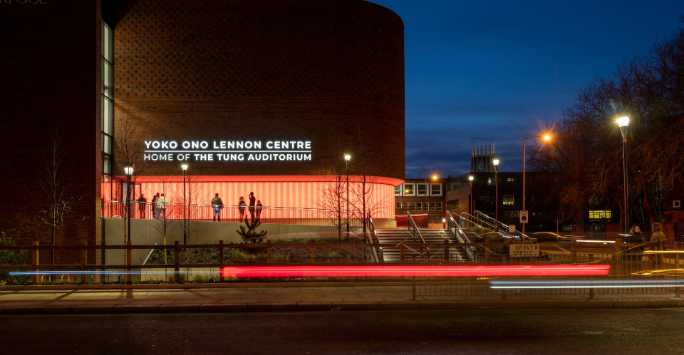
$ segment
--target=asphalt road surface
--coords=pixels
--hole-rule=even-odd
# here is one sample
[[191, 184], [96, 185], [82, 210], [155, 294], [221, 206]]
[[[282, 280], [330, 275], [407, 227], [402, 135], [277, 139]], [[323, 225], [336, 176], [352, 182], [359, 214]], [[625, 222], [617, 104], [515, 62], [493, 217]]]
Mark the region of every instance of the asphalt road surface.
[[0, 353], [7, 354], [266, 354], [485, 354], [684, 354], [684, 309], [509, 309], [365, 311], [217, 313], [82, 315], [18, 315], [0, 317]]

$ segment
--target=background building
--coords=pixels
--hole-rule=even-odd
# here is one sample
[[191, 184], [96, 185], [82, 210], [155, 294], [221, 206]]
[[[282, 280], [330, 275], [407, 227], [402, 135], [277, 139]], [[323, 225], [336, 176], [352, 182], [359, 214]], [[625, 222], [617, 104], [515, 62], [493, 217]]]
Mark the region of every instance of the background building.
[[[404, 169], [404, 69], [403, 22], [393, 11], [365, 1], [265, 0], [197, 1], [166, 0], [92, 1], [60, 0], [33, 5], [16, 2], [2, 6], [3, 18], [0, 28], [9, 35], [3, 45], [14, 50], [2, 55], [0, 95], [12, 105], [2, 105], [2, 150], [7, 153], [7, 166], [1, 182], [10, 187], [2, 199], [2, 228], [23, 243], [38, 239], [43, 243], [78, 244], [99, 239], [101, 216], [121, 215], [115, 204], [126, 197], [123, 166], [134, 166], [135, 198], [143, 191], [150, 200], [152, 192], [165, 192], [169, 201], [182, 202], [183, 177], [178, 162], [145, 160], [145, 140], [178, 141], [305, 141], [310, 142], [309, 158], [288, 160], [213, 162], [191, 158], [186, 188], [192, 205], [208, 204], [214, 192], [219, 192], [227, 204], [237, 204], [237, 198], [253, 190], [267, 206], [301, 209], [326, 207], [330, 189], [336, 189], [349, 178], [353, 195], [365, 183], [370, 210], [378, 217], [394, 220], [394, 187], [402, 182]], [[353, 156], [347, 165], [342, 158], [345, 152]]]
[[[124, 165], [135, 166], [136, 197], [142, 192], [149, 198], [156, 192], [165, 193], [167, 201], [182, 201], [182, 179], [178, 160], [153, 162], [147, 154], [154, 151], [145, 146], [145, 140], [177, 141], [179, 148], [162, 151], [191, 153], [189, 175], [190, 205], [207, 206], [215, 193], [219, 193], [227, 205], [237, 205], [239, 197], [253, 191], [267, 207], [306, 209], [325, 209], [338, 176], [351, 174], [351, 199], [358, 198], [361, 180], [366, 176], [368, 205], [377, 219], [394, 219], [394, 188], [404, 177], [404, 76], [403, 27], [401, 19], [389, 10], [365, 1], [218, 1], [140, 0], [131, 3], [112, 29], [114, 128], [110, 182], [114, 181], [104, 201], [121, 200], [125, 193], [116, 187]], [[303, 141], [311, 143], [302, 159], [299, 149], [268, 150], [268, 141]], [[231, 142], [250, 141], [261, 142], [261, 147], [216, 150], [213, 143], [220, 140]], [[180, 146], [186, 140], [208, 142], [208, 148], [186, 150]], [[294, 160], [283, 161], [270, 152], [295, 153]], [[230, 153], [214, 154], [213, 161], [194, 157], [195, 152]], [[266, 156], [277, 160], [249, 161], [249, 155]], [[350, 153], [353, 159], [345, 164], [343, 153]], [[218, 161], [219, 155], [230, 161]], [[169, 210], [169, 217], [177, 216]]]

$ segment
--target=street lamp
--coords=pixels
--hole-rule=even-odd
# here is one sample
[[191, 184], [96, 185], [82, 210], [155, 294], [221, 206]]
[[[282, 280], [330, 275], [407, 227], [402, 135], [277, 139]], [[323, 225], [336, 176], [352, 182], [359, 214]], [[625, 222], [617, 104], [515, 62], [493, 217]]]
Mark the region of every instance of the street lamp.
[[472, 216], [474, 210], [473, 201], [473, 182], [475, 178], [476, 177], [472, 174], [468, 174], [468, 179], [470, 187], [470, 197], [469, 212]]
[[349, 153], [344, 153], [345, 168], [346, 182], [346, 214], [347, 220], [346, 227], [347, 237], [349, 237], [350, 233], [350, 217], [349, 204], [350, 206], [349, 199], [349, 163], [352, 159], [352, 155]]
[[628, 184], [629, 182], [626, 149], [627, 143], [627, 130], [630, 124], [630, 117], [627, 115], [622, 115], [615, 118], [615, 123], [619, 128], [622, 138], [622, 159], [623, 181], [623, 225], [624, 233], [627, 234], [629, 230], [629, 191]]
[[189, 168], [189, 163], [182, 163], [180, 166], [183, 173], [183, 209], [184, 217], [183, 226], [184, 228], [183, 233], [183, 237], [184, 245], [188, 244], [187, 243], [187, 220], [188, 218], [187, 213], [187, 209], [188, 205], [186, 197], [186, 181], [187, 171]]
[[426, 178], [425, 180], [426, 184], [426, 191], [425, 196], [426, 196], [424, 209], [427, 211], [428, 217], [429, 219], [430, 211], [430, 199], [431, 195], [432, 187], [431, 183], [437, 183], [439, 180], [440, 176], [436, 173], [432, 173], [429, 178], [429, 180]]
[[[526, 213], [526, 146], [527, 140], [531, 137], [524, 137], [522, 140], [522, 157], [521, 161], [522, 177], [522, 213]], [[540, 134], [538, 138], [542, 144], [551, 144], [555, 138], [555, 135], [550, 131], [545, 131]], [[526, 230], [526, 223], [521, 223], [521, 228], [523, 235]]]
[[[492, 159], [492, 164], [494, 168], [495, 176], [495, 218], [498, 222], [499, 220], [499, 188], [498, 169], [498, 165], [499, 167], [501, 160], [497, 157], [496, 157]], [[498, 230], [498, 226], [497, 224], [497, 228]]]
[[127, 178], [126, 200], [127, 206], [127, 214], [126, 241], [126, 251], [127, 275], [127, 283], [131, 282], [131, 278], [130, 272], [132, 260], [131, 245], [131, 185], [132, 177], [134, 173], [134, 169], [133, 166], [124, 166], [124, 173]]

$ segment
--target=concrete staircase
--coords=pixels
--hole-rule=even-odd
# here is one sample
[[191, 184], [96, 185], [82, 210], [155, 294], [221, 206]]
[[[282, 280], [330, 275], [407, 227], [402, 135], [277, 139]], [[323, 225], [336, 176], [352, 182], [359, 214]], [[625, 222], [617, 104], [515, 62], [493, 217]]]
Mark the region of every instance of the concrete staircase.
[[[375, 231], [379, 243], [383, 250], [382, 254], [384, 263], [442, 263], [446, 262], [446, 256], [448, 252], [448, 262], [464, 262], [469, 261], [462, 245], [454, 241], [450, 240], [449, 235], [446, 230], [428, 229], [420, 229], [428, 251], [425, 250], [421, 242], [412, 236], [409, 230], [405, 228], [397, 228], [395, 229], [378, 229]], [[404, 260], [401, 260], [402, 246], [403, 244]]]

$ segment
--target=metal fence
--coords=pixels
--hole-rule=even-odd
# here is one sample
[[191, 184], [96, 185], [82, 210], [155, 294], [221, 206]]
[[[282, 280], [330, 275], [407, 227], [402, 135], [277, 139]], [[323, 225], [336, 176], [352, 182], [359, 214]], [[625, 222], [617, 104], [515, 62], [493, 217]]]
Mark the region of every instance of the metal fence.
[[[337, 225], [338, 216], [336, 211], [318, 208], [263, 206], [259, 208], [247, 206], [241, 208], [237, 205], [225, 206], [219, 209], [218, 213], [215, 217], [213, 206], [192, 204], [186, 205], [179, 203], [167, 203], [160, 207], [148, 202], [144, 203], [133, 202], [130, 206], [130, 215], [131, 219], [184, 220], [210, 221], [215, 220], [225, 222], [240, 222], [249, 219], [258, 219], [263, 223], [314, 225]], [[124, 201], [102, 201], [101, 216], [107, 218], [127, 217], [129, 205]], [[350, 215], [349, 222], [350, 226], [357, 227], [363, 226], [363, 217], [354, 211]], [[347, 219], [344, 210], [340, 216], [342, 225], [346, 227]]]
[[[63, 283], [93, 283], [157, 281], [188, 282], [188, 274], [211, 274], [210, 281], [224, 281], [220, 271], [224, 266], [235, 265], [263, 265], [276, 264], [280, 265], [325, 264], [337, 265], [358, 264], [366, 264], [373, 261], [372, 249], [362, 238], [347, 238], [341, 241], [286, 243], [271, 242], [257, 243], [225, 243], [221, 240], [216, 244], [193, 244], [184, 245], [176, 241], [173, 245], [86, 245], [58, 246], [42, 245], [36, 242], [29, 246], [0, 246], [0, 255], [12, 254], [12, 258], [1, 258], [4, 263], [0, 264], [0, 279], [4, 278], [10, 282], [41, 284], [57, 281]], [[68, 253], [72, 262], [59, 264], [40, 263], [46, 253]], [[102, 258], [94, 257], [108, 252], [120, 252], [122, 263], [102, 263]], [[132, 263], [132, 255], [136, 252], [142, 252], [146, 255], [141, 263]], [[153, 275], [165, 275], [160, 278]]]

